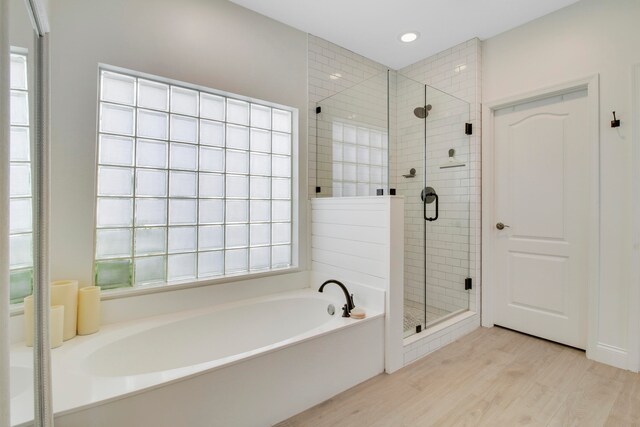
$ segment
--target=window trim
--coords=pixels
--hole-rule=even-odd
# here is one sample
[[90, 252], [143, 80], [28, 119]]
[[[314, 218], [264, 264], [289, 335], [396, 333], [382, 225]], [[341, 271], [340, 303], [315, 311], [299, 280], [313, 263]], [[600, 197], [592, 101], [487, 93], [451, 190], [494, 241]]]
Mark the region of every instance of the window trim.
[[[139, 295], [249, 280], [264, 277], [300, 272], [300, 215], [301, 209], [300, 198], [299, 136], [300, 132], [299, 109], [294, 107], [196, 84], [190, 83], [102, 63], [98, 63], [96, 77], [96, 137], [95, 142], [96, 156], [94, 162], [95, 171], [92, 236], [93, 241], [92, 267], [91, 272], [92, 284], [97, 286], [95, 282], [96, 266], [96, 247], [98, 185], [100, 124], [100, 107], [101, 75], [102, 71], [120, 73], [130, 76], [216, 95], [262, 105], [291, 112], [292, 127], [291, 132], [291, 221], [291, 265], [287, 267], [273, 268], [266, 270], [232, 273], [219, 276], [162, 282], [142, 285], [138, 287], [132, 282], [132, 286], [102, 290], [102, 299], [106, 300]], [[132, 248], [132, 261], [136, 258]], [[167, 174], [172, 169], [167, 165]], [[132, 233], [136, 225], [132, 225]], [[166, 141], [170, 141], [169, 135]], [[132, 108], [138, 109], [137, 105]]]

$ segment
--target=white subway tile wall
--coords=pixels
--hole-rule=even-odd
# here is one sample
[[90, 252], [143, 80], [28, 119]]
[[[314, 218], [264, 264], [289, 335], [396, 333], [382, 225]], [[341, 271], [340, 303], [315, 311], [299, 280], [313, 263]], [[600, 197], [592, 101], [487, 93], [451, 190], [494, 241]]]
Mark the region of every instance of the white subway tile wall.
[[15, 53], [11, 53], [10, 58], [10, 212], [9, 220], [10, 226], [10, 300], [12, 304], [22, 303], [24, 298], [32, 293], [33, 279], [32, 201], [32, 193], [30, 154], [30, 125], [27, 55]]
[[291, 267], [292, 192], [292, 111], [193, 88], [127, 73], [101, 70], [96, 232], [95, 283], [105, 289], [202, 279], [220, 276]]

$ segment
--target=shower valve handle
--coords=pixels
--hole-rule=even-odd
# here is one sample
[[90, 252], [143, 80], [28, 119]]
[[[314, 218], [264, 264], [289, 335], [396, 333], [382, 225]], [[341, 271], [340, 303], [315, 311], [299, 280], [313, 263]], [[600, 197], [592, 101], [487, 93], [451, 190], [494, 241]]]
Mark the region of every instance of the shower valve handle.
[[503, 230], [504, 228], [508, 228], [511, 226], [506, 225], [501, 222], [499, 222], [496, 224], [496, 228], [499, 230]]

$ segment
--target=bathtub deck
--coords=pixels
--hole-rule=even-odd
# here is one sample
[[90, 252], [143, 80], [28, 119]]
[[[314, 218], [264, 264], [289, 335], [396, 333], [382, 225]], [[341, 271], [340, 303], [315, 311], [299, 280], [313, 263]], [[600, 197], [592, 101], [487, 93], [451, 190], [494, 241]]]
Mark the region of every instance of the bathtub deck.
[[479, 426], [554, 425], [607, 426], [640, 425], [640, 375], [588, 360], [582, 351], [499, 328], [481, 328], [441, 350], [391, 375], [382, 374], [298, 415], [280, 423], [278, 427], [321, 426], [451, 426], [456, 425]]

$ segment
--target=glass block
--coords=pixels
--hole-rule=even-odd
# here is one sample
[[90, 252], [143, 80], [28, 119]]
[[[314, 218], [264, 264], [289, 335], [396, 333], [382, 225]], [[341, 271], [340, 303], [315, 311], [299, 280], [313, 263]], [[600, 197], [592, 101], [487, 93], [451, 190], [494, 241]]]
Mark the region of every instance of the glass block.
[[226, 177], [226, 198], [248, 198], [249, 192], [249, 180], [248, 176], [228, 175]]
[[30, 161], [30, 149], [29, 128], [25, 127], [10, 127], [10, 161]]
[[10, 59], [10, 89], [16, 89], [27, 90], [28, 83], [27, 82], [27, 60], [26, 56], [18, 54], [11, 54]]
[[382, 165], [383, 161], [383, 151], [378, 149], [374, 149], [372, 148], [370, 152], [370, 163], [373, 165]]
[[272, 236], [273, 244], [280, 244], [287, 243], [285, 244], [291, 243], [291, 223], [273, 223], [271, 233], [272, 231]]
[[167, 193], [167, 172], [162, 170], [136, 169], [136, 196], [159, 197], [166, 197]]
[[197, 197], [197, 173], [188, 172], [170, 171], [170, 178], [169, 193], [171, 197]]
[[343, 164], [341, 163], [333, 163], [332, 168], [333, 176], [333, 180], [341, 181], [343, 178]]
[[171, 140], [184, 142], [197, 143], [198, 141], [198, 119], [190, 117], [171, 115]]
[[291, 157], [287, 156], [282, 156], [272, 155], [272, 175], [275, 177], [291, 177]]
[[197, 223], [197, 200], [193, 199], [169, 199], [169, 225], [191, 225]]
[[272, 221], [276, 222], [281, 221], [291, 221], [291, 202], [289, 201], [274, 200], [272, 203]]
[[252, 199], [267, 199], [271, 198], [271, 178], [267, 177], [251, 176], [250, 181], [250, 190]]
[[275, 199], [291, 199], [291, 179], [273, 178], [272, 181], [272, 197]]
[[219, 174], [215, 174], [199, 173], [199, 197], [204, 198], [219, 198], [224, 197], [224, 175]]
[[13, 91], [12, 89], [10, 99], [10, 125], [16, 125], [29, 126], [29, 112], [28, 93], [21, 91]]
[[186, 254], [170, 255], [168, 258], [168, 281], [172, 281], [192, 279], [196, 277], [196, 253], [188, 253]]
[[199, 200], [199, 218], [198, 220], [200, 224], [209, 224], [222, 223], [224, 220], [224, 200], [214, 200]]
[[358, 145], [369, 146], [370, 144], [370, 134], [368, 128], [358, 127], [357, 130], [357, 137], [356, 135], [357, 143]]
[[356, 183], [344, 182], [342, 185], [342, 196], [347, 197], [357, 196], [356, 195]]
[[109, 261], [96, 261], [95, 268], [95, 284], [103, 289], [109, 289], [132, 286], [132, 264], [131, 260], [111, 260]]
[[161, 283], [165, 282], [166, 258], [165, 256], [154, 256], [152, 257], [137, 258], [134, 262], [135, 280], [135, 285], [142, 285], [156, 283]]
[[100, 132], [134, 136], [135, 109], [129, 107], [104, 103], [100, 103]]
[[126, 168], [107, 166], [98, 166], [98, 179], [97, 192], [98, 196], [133, 196], [133, 168]]
[[250, 156], [250, 171], [252, 175], [271, 175], [271, 157], [269, 154], [255, 153], [252, 152]]
[[132, 250], [132, 229], [98, 229], [96, 232], [96, 259], [121, 258], [130, 257]]
[[198, 101], [199, 97], [197, 91], [179, 87], [173, 86], [171, 88], [171, 112], [174, 113], [183, 114], [193, 116], [198, 116], [198, 107], [199, 103]]
[[31, 266], [33, 265], [33, 244], [32, 233], [27, 234], [11, 235], [9, 238], [9, 248], [10, 268], [12, 269]]
[[289, 267], [291, 264], [291, 245], [283, 245], [281, 246], [272, 246], [272, 268], [278, 268]]
[[138, 109], [137, 136], [139, 137], [166, 140], [168, 136], [168, 129], [169, 117], [167, 113]]
[[262, 224], [250, 224], [250, 242], [251, 246], [269, 245], [271, 242], [271, 229], [270, 224], [266, 223]]
[[135, 88], [136, 78], [108, 71], [101, 71], [101, 100], [103, 101], [119, 103], [120, 104], [135, 105]]
[[360, 163], [370, 163], [370, 151], [369, 147], [359, 146], [357, 148], [357, 162]]
[[370, 169], [371, 176], [370, 181], [372, 183], [380, 184], [383, 180], [383, 170], [381, 167], [373, 166]]
[[139, 167], [146, 167], [159, 168], [163, 169], [167, 168], [168, 148], [167, 142], [139, 139], [137, 141], [136, 164]]
[[133, 166], [134, 160], [134, 142], [132, 138], [101, 134], [99, 137], [99, 158], [98, 162], [101, 164], [123, 166]]
[[215, 172], [224, 172], [224, 150], [218, 148], [200, 147], [200, 171]]
[[131, 227], [133, 220], [133, 200], [130, 198], [98, 198], [97, 203], [97, 228], [108, 227]]
[[242, 173], [244, 174], [249, 173], [249, 153], [245, 151], [226, 150], [226, 171], [229, 173]]
[[271, 202], [267, 200], [252, 200], [250, 203], [250, 219], [251, 223], [262, 222], [267, 222], [271, 220]]
[[275, 131], [291, 133], [292, 129], [292, 120], [290, 111], [281, 110], [273, 108], [272, 113], [272, 129]]
[[219, 276], [224, 274], [224, 255], [222, 251], [216, 251], [214, 252], [202, 252], [198, 254], [198, 277], [206, 277]]
[[166, 228], [162, 227], [157, 228], [137, 228], [135, 231], [135, 239], [134, 248], [136, 256], [147, 255], [164, 254], [166, 251]]
[[207, 250], [224, 249], [224, 229], [222, 225], [214, 225], [212, 226], [203, 226], [199, 227], [198, 246], [198, 250], [202, 251]]
[[216, 122], [205, 120], [200, 120], [200, 144], [212, 146], [224, 147], [225, 143], [225, 128], [224, 124], [220, 122]]
[[356, 181], [357, 173], [357, 169], [355, 164], [349, 164], [345, 163], [344, 165], [343, 163], [343, 180], [346, 181]]
[[259, 247], [255, 248], [250, 248], [250, 268], [252, 271], [269, 269], [271, 264], [270, 261], [270, 252], [271, 252], [269, 247]]
[[20, 199], [10, 199], [10, 234], [32, 232], [32, 198], [22, 198]]
[[278, 154], [290, 155], [292, 146], [291, 141], [291, 134], [286, 134], [274, 132], [272, 135], [272, 141], [273, 153]]
[[371, 191], [370, 190], [370, 185], [367, 183], [358, 183], [356, 189], [356, 195], [359, 196], [368, 196], [373, 195]]
[[235, 273], [244, 272], [248, 270], [248, 249], [236, 249], [232, 250], [225, 250], [225, 269], [226, 273]]
[[225, 121], [225, 100], [223, 97], [205, 93], [200, 93], [200, 105], [201, 111], [200, 113], [201, 117], [210, 119], [214, 120]]
[[342, 183], [333, 181], [333, 186], [333, 194], [332, 192], [333, 197], [342, 197], [343, 193], [342, 192]]
[[232, 148], [245, 150], [249, 150], [249, 128], [241, 126], [230, 125], [228, 124], [226, 128], [226, 144], [227, 148]]
[[351, 144], [344, 144], [343, 147], [343, 161], [355, 163], [357, 160], [357, 155], [356, 146]]
[[170, 152], [170, 169], [198, 170], [198, 147], [195, 145], [187, 144], [171, 143]]
[[371, 132], [370, 130], [369, 140], [370, 146], [374, 148], [381, 148], [382, 146], [382, 136], [381, 132], [372, 130]]
[[347, 143], [355, 144], [357, 141], [357, 134], [356, 127], [351, 125], [344, 125], [343, 128], [343, 141]]
[[370, 169], [368, 165], [359, 164], [357, 167], [357, 181], [362, 182], [366, 182], [368, 183], [370, 179]]
[[225, 226], [225, 247], [228, 248], [247, 247], [249, 243], [248, 226], [247, 224], [242, 224], [240, 225], [229, 225]]
[[245, 125], [249, 125], [249, 103], [243, 101], [227, 98], [227, 122]]
[[138, 106], [144, 108], [166, 111], [168, 110], [169, 96], [169, 86], [161, 83], [140, 79], [138, 81]]
[[167, 221], [167, 203], [166, 199], [137, 198], [135, 202], [135, 226], [153, 226], [166, 225]]
[[335, 121], [332, 125], [332, 139], [335, 141], [342, 141], [343, 139], [343, 125], [340, 123], [335, 123]]
[[339, 162], [343, 161], [343, 144], [339, 142], [333, 142], [332, 151], [332, 158], [334, 162]]
[[10, 197], [27, 197], [31, 195], [31, 169], [30, 164], [12, 163], [10, 165]]
[[272, 108], [256, 104], [251, 104], [251, 126], [254, 127], [266, 129], [271, 129], [271, 109]]
[[196, 250], [198, 240], [197, 231], [197, 227], [169, 227], [168, 232], [168, 253], [192, 252]]
[[388, 148], [388, 135], [385, 133], [383, 133], [382, 136], [382, 149], [385, 150]]
[[244, 223], [248, 222], [248, 211], [249, 205], [247, 200], [226, 200], [226, 223], [238, 223], [240, 222]]
[[32, 267], [27, 269], [15, 270], [10, 271], [10, 304], [19, 304], [23, 302], [24, 298], [32, 294], [33, 290], [33, 271]]
[[271, 150], [271, 132], [267, 130], [257, 129], [252, 128], [250, 131], [250, 137], [251, 141], [250, 144], [251, 151], [270, 152]]

